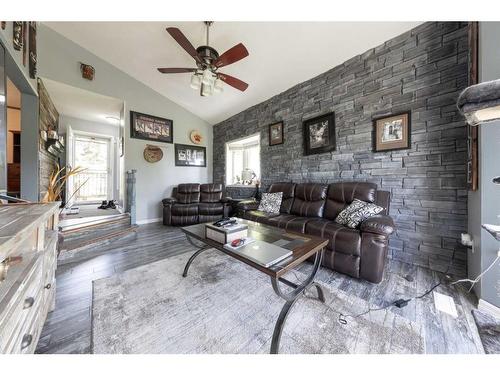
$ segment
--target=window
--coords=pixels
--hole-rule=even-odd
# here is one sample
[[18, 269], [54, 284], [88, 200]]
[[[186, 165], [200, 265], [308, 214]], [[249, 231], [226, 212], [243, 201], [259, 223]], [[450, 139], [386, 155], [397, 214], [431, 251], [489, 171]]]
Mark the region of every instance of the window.
[[260, 180], [260, 135], [256, 134], [239, 140], [226, 143], [226, 185], [253, 185]]

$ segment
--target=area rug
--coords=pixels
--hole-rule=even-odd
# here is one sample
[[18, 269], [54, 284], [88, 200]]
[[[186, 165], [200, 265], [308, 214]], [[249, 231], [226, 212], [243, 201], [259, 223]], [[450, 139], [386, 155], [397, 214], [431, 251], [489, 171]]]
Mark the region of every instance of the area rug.
[[478, 328], [478, 332], [482, 342], [485, 353], [490, 354], [500, 354], [500, 320], [490, 315], [478, 310], [472, 310], [475, 321]]
[[[268, 353], [274, 326], [284, 301], [274, 294], [269, 277], [245, 264], [215, 250], [208, 250], [195, 259], [186, 278], [182, 277], [183, 268], [191, 253], [184, 254], [133, 269], [107, 278], [93, 281], [92, 349], [94, 353]], [[368, 303], [323, 283], [327, 304], [323, 304], [313, 297], [313, 290], [295, 304], [287, 319], [281, 340], [280, 353], [423, 353], [425, 347], [421, 327], [387, 310], [374, 311], [357, 318], [347, 318], [348, 324], [343, 325], [338, 322], [338, 311], [348, 315], [355, 315], [367, 310]], [[294, 273], [295, 278], [303, 279], [306, 275]]]

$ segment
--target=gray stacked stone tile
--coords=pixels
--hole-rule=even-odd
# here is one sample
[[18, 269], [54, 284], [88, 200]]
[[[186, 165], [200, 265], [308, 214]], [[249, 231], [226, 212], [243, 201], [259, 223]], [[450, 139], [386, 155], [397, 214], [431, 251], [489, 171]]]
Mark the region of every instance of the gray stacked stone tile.
[[[451, 272], [464, 275], [466, 268], [466, 251], [458, 242], [461, 232], [467, 231], [466, 140], [467, 129], [464, 120], [455, 107], [457, 97], [468, 81], [468, 43], [466, 22], [429, 22], [377, 46], [314, 78], [293, 87], [214, 126], [214, 182], [225, 183], [225, 142], [260, 132], [261, 138], [261, 165], [263, 190], [273, 182], [284, 181], [304, 182], [308, 181], [325, 183], [351, 180], [376, 182], [380, 188], [391, 191], [391, 216], [395, 219], [397, 231], [390, 241], [390, 257], [439, 270], [445, 270], [451, 262]], [[411, 110], [412, 134], [411, 149], [378, 153], [372, 152], [372, 118]], [[335, 111], [337, 150], [326, 154], [303, 156], [302, 121], [331, 111]], [[268, 125], [280, 120], [284, 122], [285, 144], [268, 147]]]

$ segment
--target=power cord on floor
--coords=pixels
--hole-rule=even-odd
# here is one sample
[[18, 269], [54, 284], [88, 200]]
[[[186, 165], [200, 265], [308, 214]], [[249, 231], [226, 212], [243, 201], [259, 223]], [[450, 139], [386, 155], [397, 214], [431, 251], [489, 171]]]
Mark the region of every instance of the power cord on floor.
[[[394, 306], [401, 308], [406, 306], [413, 300], [424, 298], [431, 293], [437, 288], [443, 284], [442, 279], [420, 295], [408, 298], [400, 298], [382, 307], [374, 308], [369, 307], [367, 310], [361, 313], [353, 315], [349, 314], [345, 314], [335, 310], [330, 306], [326, 305], [329, 310], [338, 315], [338, 320], [340, 324], [344, 325], [348, 324], [347, 318], [353, 318], [355, 319], [371, 312], [384, 310]], [[483, 275], [491, 269], [500, 257], [500, 250], [494, 261], [479, 275], [474, 279], [461, 279], [450, 283], [449, 285], [455, 285], [460, 283], [469, 282], [472, 284], [468, 291], [470, 292], [475, 284], [481, 279]], [[444, 273], [446, 279], [451, 280], [451, 276], [449, 272], [455, 258], [456, 249], [454, 249], [449, 263]], [[295, 273], [295, 270], [290, 270], [293, 275], [299, 283], [300, 280]], [[409, 282], [413, 281], [413, 278], [408, 275], [404, 277]], [[401, 276], [398, 272], [393, 274]]]

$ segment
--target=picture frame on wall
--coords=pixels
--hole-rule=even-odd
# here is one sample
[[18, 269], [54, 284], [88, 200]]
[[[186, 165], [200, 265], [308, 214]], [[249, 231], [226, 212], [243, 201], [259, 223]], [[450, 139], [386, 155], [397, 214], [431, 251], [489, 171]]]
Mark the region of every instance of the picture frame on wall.
[[304, 155], [308, 155], [317, 154], [335, 151], [336, 147], [335, 120], [335, 113], [331, 112], [320, 116], [303, 121], [304, 151]]
[[176, 143], [174, 146], [175, 158], [175, 166], [201, 167], [206, 167], [206, 147], [190, 145]]
[[130, 111], [130, 134], [131, 138], [168, 143], [173, 143], [173, 121], [169, 119], [159, 117], [138, 112]]
[[284, 143], [284, 126], [283, 121], [282, 121], [269, 125], [269, 146], [279, 145]]
[[373, 120], [373, 124], [374, 128], [373, 133], [373, 152], [382, 152], [407, 149], [411, 148], [411, 115], [410, 111], [405, 112], [393, 115], [377, 118]]

